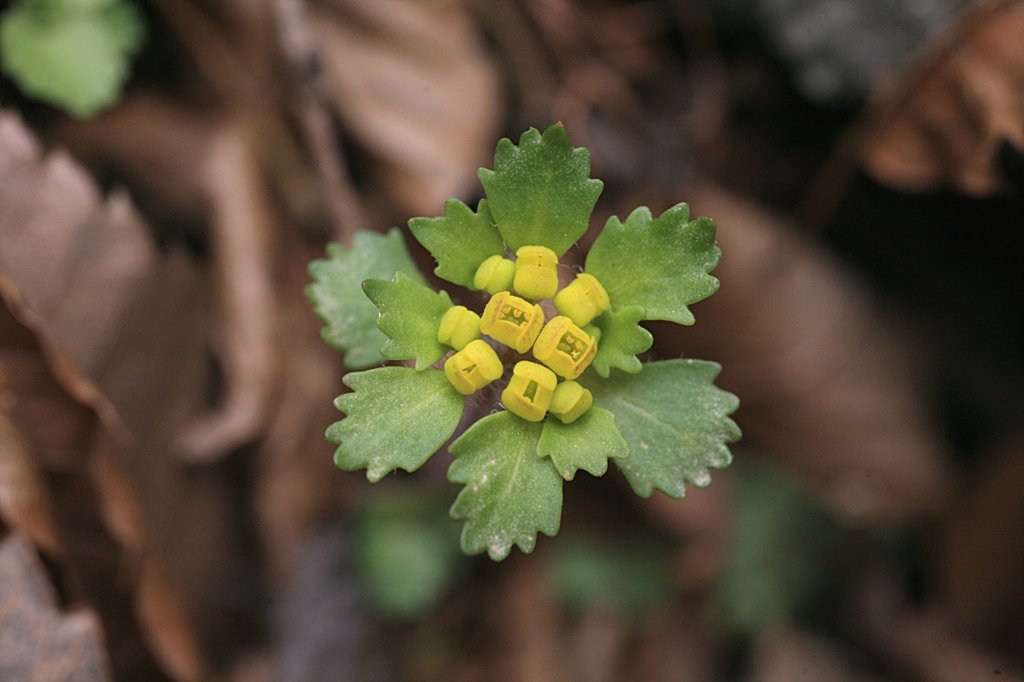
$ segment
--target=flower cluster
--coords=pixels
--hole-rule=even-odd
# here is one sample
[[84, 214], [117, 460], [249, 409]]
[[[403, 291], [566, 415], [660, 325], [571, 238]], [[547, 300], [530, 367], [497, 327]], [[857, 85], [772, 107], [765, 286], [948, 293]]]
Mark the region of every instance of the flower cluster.
[[505, 558], [513, 544], [532, 552], [538, 531], [553, 536], [559, 528], [563, 484], [581, 470], [601, 477], [613, 460], [637, 494], [646, 497], [657, 489], [675, 498], [685, 495], [685, 484], [708, 485], [708, 468], [726, 466], [732, 458], [726, 445], [740, 436], [729, 416], [738, 407], [736, 398], [712, 385], [720, 368], [714, 363], [679, 359], [642, 363], [637, 356], [651, 349], [653, 338], [641, 321], [665, 320], [687, 325], [695, 321], [688, 306], [714, 293], [719, 282], [709, 274], [720, 258], [713, 220], [690, 220], [687, 204], [677, 204], [656, 219], [646, 207], [637, 208], [624, 222], [612, 216], [588, 252], [582, 272], [560, 289], [559, 260], [585, 232], [603, 183], [590, 177], [589, 153], [572, 147], [565, 129], [559, 125], [524, 133], [518, 146], [506, 139], [498, 143], [493, 168], [478, 171], [486, 196], [474, 211], [458, 199], [447, 201], [441, 217], [411, 219], [410, 232], [437, 260], [435, 275], [456, 285], [490, 295], [481, 313], [453, 303], [446, 292], [431, 289], [410, 259], [400, 232], [357, 234], [351, 249], [329, 244], [329, 259], [310, 264], [314, 282], [306, 291], [324, 322], [323, 340], [344, 353], [350, 369], [370, 368], [384, 361], [414, 361], [412, 366], [385, 366], [347, 374], [343, 382], [352, 389], [334, 402], [346, 416], [328, 428], [327, 439], [338, 445], [334, 461], [345, 470], [365, 469], [372, 482], [399, 468], [413, 472], [450, 439], [463, 418], [467, 397], [505, 377], [506, 364], [515, 363], [499, 398], [505, 409], [482, 417], [450, 444], [449, 481], [465, 484], [451, 509], [452, 518], [464, 521], [461, 546], [466, 553], [488, 552], [494, 560]]
[[[503, 367], [496, 351], [479, 337], [484, 334], [521, 354], [531, 351], [540, 364], [524, 359], [515, 364], [512, 377], [501, 396], [502, 404], [518, 416], [532, 422], [541, 421], [549, 411], [563, 423], [572, 423], [586, 412], [593, 403], [592, 393], [575, 381], [591, 363], [596, 355], [600, 329], [586, 326], [611, 305], [607, 293], [596, 277], [581, 272], [568, 287], [558, 290], [558, 257], [550, 248], [529, 244], [517, 249], [515, 262], [498, 254], [485, 260], [474, 275], [474, 286], [492, 295], [481, 316], [461, 306], [454, 306], [445, 313], [439, 325], [438, 341], [453, 347], [457, 352], [445, 361], [444, 370], [450, 382], [462, 394], [469, 395], [503, 376]], [[559, 315], [546, 322], [543, 309], [537, 302], [549, 298]]]

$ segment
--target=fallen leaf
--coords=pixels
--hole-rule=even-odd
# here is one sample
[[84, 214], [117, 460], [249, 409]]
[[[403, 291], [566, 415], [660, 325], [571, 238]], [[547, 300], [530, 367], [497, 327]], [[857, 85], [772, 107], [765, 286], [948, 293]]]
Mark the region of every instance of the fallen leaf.
[[754, 646], [750, 674], [745, 678], [746, 682], [791, 682], [795, 680], [827, 680], [831, 682], [881, 682], [878, 678], [856, 668], [854, 664], [855, 657], [838, 641], [797, 630], [783, 628], [759, 636]]
[[1000, 439], [985, 453], [972, 478], [948, 515], [943, 526], [934, 562], [935, 604], [949, 613], [958, 633], [994, 647], [1001, 645], [1000, 639], [1024, 620], [1024, 426], [1019, 425]]
[[88, 375], [97, 372], [106, 361], [120, 321], [152, 263], [155, 252], [146, 228], [124, 192], [115, 192], [105, 200], [87, 173], [60, 150], [44, 156], [34, 137], [14, 114], [0, 111], [0, 272], [15, 285], [23, 301], [23, 308], [46, 321], [48, 341], [80, 371]]
[[692, 328], [653, 328], [657, 351], [669, 356], [703, 357], [719, 362], [723, 368], [717, 384], [740, 397], [741, 405], [734, 417], [744, 432], [744, 444], [763, 450], [812, 483], [814, 489], [847, 517], [863, 520], [909, 518], [938, 508], [947, 484], [942, 447], [929, 426], [903, 346], [872, 305], [864, 290], [823, 252], [795, 237], [795, 230], [753, 204], [707, 184], [688, 191], [695, 215], [713, 215], [718, 226], [717, 241], [723, 251], [722, 263], [713, 273], [723, 284], [714, 297], [693, 306], [697, 322]]
[[1004, 141], [1024, 153], [1024, 97], [1020, 88], [1024, 78], [1024, 4], [1018, 0], [979, 2], [959, 20], [951, 32], [929, 46], [917, 66], [905, 78], [880, 93], [867, 116], [865, 136], [858, 150], [864, 167], [877, 181], [905, 191], [917, 192], [951, 186], [968, 195], [987, 196], [998, 192], [1004, 184], [997, 155]]
[[447, 198], [466, 195], [475, 192], [477, 167], [488, 163], [501, 116], [498, 74], [463, 4], [446, 0], [423, 2], [415, 0], [330, 0], [310, 7], [325, 72], [324, 89], [355, 139], [376, 158], [383, 185], [400, 202], [403, 210], [412, 215], [435, 215]]
[[[0, 373], [5, 397], [2, 413], [42, 482], [36, 498], [46, 493], [58, 551], [50, 557], [73, 590], [71, 598], [88, 600], [101, 619], [113, 674], [167, 679], [160, 668], [170, 669], [181, 682], [201, 679], [205, 667], [178, 595], [161, 576], [163, 570], [154, 553], [135, 481], [125, 471], [122, 449], [136, 450], [144, 430], [129, 428], [105, 390], [131, 355], [122, 352], [123, 332], [135, 316], [140, 298], [151, 290], [153, 274], [163, 271], [146, 227], [123, 192], [105, 201], [89, 176], [62, 152], [43, 156], [33, 136], [13, 115], [0, 113], [0, 293], [3, 303], [4, 344], [0, 344]], [[12, 473], [27, 481], [25, 463], [6, 451], [4, 463], [18, 465]], [[161, 614], [159, 632], [145, 630], [156, 622], [153, 613]], [[149, 620], [139, 621], [135, 608], [150, 614]], [[43, 534], [40, 546], [54, 545]], [[66, 679], [45, 674], [41, 679]], [[155, 661], [153, 649], [164, 659]], [[130, 380], [139, 384], [138, 372]]]
[[[9, 388], [4, 374], [0, 366], [0, 517], [7, 526], [24, 535], [35, 545], [50, 554], [60, 554], [60, 545], [52, 516], [51, 502], [43, 478], [31, 456], [30, 446], [25, 436], [9, 416], [6, 408], [17, 398]], [[0, 310], [0, 315], [4, 314], [5, 310]]]
[[309, 280], [307, 264], [323, 252], [303, 245], [294, 236], [282, 240], [277, 251], [281, 279], [277, 286], [279, 300], [275, 329], [284, 367], [277, 406], [268, 419], [266, 436], [260, 443], [257, 455], [258, 477], [253, 494], [253, 507], [258, 517], [271, 578], [283, 585], [293, 575], [294, 565], [301, 546], [322, 521], [341, 504], [350, 503], [355, 497], [346, 488], [366, 483], [363, 476], [339, 476], [332, 457], [335, 447], [324, 439], [325, 428], [339, 417], [332, 400], [341, 392], [342, 356], [322, 342], [319, 331], [323, 325], [303, 294], [303, 287]]
[[112, 678], [104, 648], [104, 634], [97, 615], [87, 608], [64, 613], [59, 610], [55, 591], [49, 582], [46, 571], [31, 545], [20, 536], [12, 534], [0, 541], [0, 633], [0, 668], [6, 680], [22, 682], [109, 682]]
[[274, 298], [271, 271], [271, 251], [272, 213], [268, 207], [253, 146], [242, 128], [229, 122], [215, 131], [200, 170], [211, 209], [210, 228], [219, 307], [216, 328], [219, 333], [215, 340], [224, 374], [225, 390], [219, 407], [190, 424], [177, 439], [176, 446], [181, 456], [190, 462], [210, 462], [247, 443], [255, 440], [262, 434], [279, 375], [278, 359], [274, 341]]

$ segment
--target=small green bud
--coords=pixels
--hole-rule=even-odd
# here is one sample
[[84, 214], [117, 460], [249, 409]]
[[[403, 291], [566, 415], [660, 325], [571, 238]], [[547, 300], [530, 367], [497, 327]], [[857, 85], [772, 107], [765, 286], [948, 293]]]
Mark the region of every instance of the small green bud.
[[575, 381], [569, 380], [561, 383], [555, 388], [549, 408], [549, 411], [565, 424], [571, 423], [577, 419], [589, 409], [593, 402], [592, 393]]
[[492, 297], [485, 308], [481, 321], [481, 332], [521, 353], [527, 352], [533, 345], [544, 324], [544, 314], [539, 305], [531, 303], [506, 291]]
[[576, 379], [590, 364], [597, 352], [597, 341], [577, 326], [567, 316], [555, 316], [540, 333], [533, 348], [533, 356], [564, 378], [571, 380]]
[[516, 266], [514, 262], [499, 255], [494, 255], [485, 260], [478, 268], [474, 276], [473, 284], [476, 289], [485, 291], [493, 296], [502, 291], [507, 291], [511, 289], [514, 281]]
[[481, 337], [480, 316], [463, 306], [452, 306], [443, 316], [438, 329], [437, 340], [441, 343], [449, 345], [457, 350], [461, 350], [470, 342]]
[[555, 295], [558, 285], [558, 276], [557, 271], [558, 259], [553, 250], [543, 246], [523, 246], [517, 250], [516, 254], [514, 283], [513, 287], [516, 292], [527, 299], [538, 300], [550, 298]]
[[502, 402], [507, 409], [528, 421], [537, 422], [543, 419], [551, 402], [558, 378], [552, 371], [536, 363], [528, 361], [519, 361], [514, 368], [512, 377], [502, 395]]
[[607, 292], [598, 280], [591, 275], [584, 273], [578, 274], [575, 280], [559, 292], [554, 298], [553, 303], [559, 314], [569, 317], [577, 326], [584, 327], [610, 307], [610, 302]]
[[465, 348], [454, 354], [445, 362], [444, 369], [446, 376], [460, 394], [469, 395], [487, 385], [502, 376], [504, 368], [494, 349], [481, 338], [468, 343]]

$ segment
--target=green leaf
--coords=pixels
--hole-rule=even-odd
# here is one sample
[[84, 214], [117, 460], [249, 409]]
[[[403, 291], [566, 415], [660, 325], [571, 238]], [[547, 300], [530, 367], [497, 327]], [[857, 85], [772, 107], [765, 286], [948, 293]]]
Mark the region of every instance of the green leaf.
[[623, 225], [615, 215], [609, 219], [587, 256], [585, 271], [598, 279], [606, 289], [615, 310], [639, 304], [644, 310], [644, 319], [671, 321], [686, 325], [694, 324], [694, 316], [687, 306], [708, 297], [718, 289], [719, 281], [708, 274], [719, 262], [722, 252], [715, 244], [716, 227], [712, 219], [704, 217], [689, 221], [689, 206], [681, 202], [654, 220], [648, 207], [640, 207], [634, 210]]
[[863, 558], [865, 536], [833, 518], [815, 497], [799, 487], [795, 481], [782, 470], [748, 459], [738, 462], [732, 477], [733, 538], [727, 564], [711, 594], [714, 605], [727, 622], [738, 631], [748, 633], [788, 627], [820, 615], [821, 605], [834, 603]]
[[638, 496], [648, 497], [655, 488], [676, 499], [685, 496], [685, 481], [704, 488], [711, 482], [708, 467], [723, 468], [731, 462], [731, 455], [726, 444], [740, 439], [740, 430], [728, 416], [738, 408], [738, 398], [714, 386], [713, 381], [720, 371], [718, 363], [694, 360], [670, 360], [645, 364], [639, 374], [614, 373], [606, 380], [587, 373], [579, 381], [593, 392], [594, 403], [611, 411], [621, 433], [630, 446], [630, 458], [616, 461]]
[[653, 612], [662, 611], [673, 601], [672, 548], [633, 530], [623, 537], [608, 537], [607, 532], [598, 539], [586, 536], [562, 537], [547, 558], [550, 567], [549, 574], [554, 590], [572, 611], [577, 613], [598, 611], [650, 622]]
[[636, 354], [647, 351], [653, 343], [653, 337], [650, 332], [637, 324], [640, 320], [644, 319], [644, 309], [638, 306], [632, 306], [616, 310], [607, 310], [592, 323], [602, 330], [598, 345], [598, 351], [592, 362], [593, 369], [603, 377], [608, 378], [611, 366], [633, 374], [641, 372], [642, 365]]
[[362, 290], [362, 282], [368, 279], [391, 279], [400, 270], [412, 275], [416, 281], [423, 281], [407, 250], [400, 230], [393, 228], [386, 236], [368, 231], [356, 232], [351, 250], [333, 242], [327, 246], [328, 259], [314, 260], [309, 267], [309, 272], [315, 281], [306, 287], [306, 294], [325, 326], [321, 332], [321, 337], [330, 347], [345, 353], [345, 365], [350, 368], [360, 369], [384, 362], [380, 350], [388, 338], [377, 328], [378, 310]]
[[458, 548], [459, 527], [451, 521], [447, 513], [450, 499], [424, 493], [423, 488], [401, 487], [388, 491], [378, 491], [371, 497], [366, 509], [358, 518], [359, 564], [361, 576], [375, 610], [387, 617], [405, 620], [421, 619], [433, 608], [460, 573], [465, 560]]
[[585, 148], [573, 149], [565, 128], [554, 124], [542, 134], [532, 128], [522, 135], [518, 147], [505, 137], [496, 147], [493, 171], [481, 168], [477, 174], [485, 189], [492, 215], [505, 242], [513, 252], [524, 245], [541, 245], [550, 248], [560, 257], [586, 232], [592, 211], [604, 185], [600, 180], [590, 179], [590, 154]]
[[77, 117], [87, 118], [116, 103], [129, 74], [131, 57], [140, 46], [144, 31], [140, 17], [134, 6], [121, 0], [93, 1], [89, 2], [71, 1], [23, 0], [0, 16], [0, 65], [26, 94], [62, 108]]
[[435, 274], [448, 281], [475, 290], [473, 283], [474, 276], [481, 263], [491, 256], [505, 254], [505, 245], [494, 223], [486, 200], [480, 200], [476, 214], [468, 206], [458, 199], [449, 199], [444, 206], [444, 216], [435, 218], [416, 217], [409, 221], [409, 226], [415, 238], [430, 251], [438, 263]]
[[374, 483], [397, 467], [411, 472], [419, 468], [454, 432], [462, 415], [465, 399], [449, 382], [442, 370], [417, 371], [406, 367], [385, 367], [347, 374], [342, 381], [355, 392], [343, 394], [335, 399], [335, 406], [348, 416], [328, 427], [326, 440], [339, 445], [335, 453], [335, 463], [340, 468], [351, 472], [366, 466], [368, 479]]
[[528, 422], [507, 411], [502, 411], [479, 420], [448, 448], [456, 458], [449, 467], [448, 480], [464, 485], [450, 511], [452, 519], [465, 521], [461, 537], [461, 547], [466, 554], [476, 554], [486, 550], [494, 561], [505, 559], [514, 543], [526, 554], [534, 550], [538, 530], [552, 537], [559, 530], [562, 499], [562, 479], [549, 460], [537, 458], [537, 446], [542, 427], [541, 423]]
[[564, 424], [556, 418], [550, 417], [545, 420], [537, 450], [538, 457], [550, 457], [553, 464], [565, 480], [572, 480], [577, 470], [582, 469], [597, 477], [603, 476], [607, 470], [608, 458], [628, 458], [629, 447], [616, 426], [614, 415], [607, 410], [594, 406], [570, 424]]
[[381, 355], [390, 360], [416, 359], [416, 370], [425, 369], [441, 358], [450, 348], [437, 340], [438, 329], [444, 313], [453, 305], [447, 293], [434, 291], [404, 272], [399, 271], [392, 282], [375, 279], [366, 280], [361, 287], [380, 312], [377, 326], [389, 339], [380, 351]]

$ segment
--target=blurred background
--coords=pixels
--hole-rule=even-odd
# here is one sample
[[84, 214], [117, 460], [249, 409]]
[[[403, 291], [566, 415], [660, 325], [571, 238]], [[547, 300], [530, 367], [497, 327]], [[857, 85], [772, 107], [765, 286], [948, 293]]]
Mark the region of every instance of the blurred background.
[[[0, 3], [0, 678], [6, 681], [326, 682], [330, 681], [965, 682], [1024, 678], [1024, 1], [988, 0], [18, 0]], [[495, 141], [559, 121], [592, 156], [592, 175], [606, 182], [589, 233], [569, 255], [580, 260], [605, 219], [647, 204], [656, 214], [683, 200], [718, 223], [720, 291], [694, 307], [694, 327], [654, 324], [653, 358], [696, 357], [722, 363], [718, 384], [741, 398], [733, 465], [681, 500], [635, 498], [618, 471], [566, 485], [561, 532], [500, 563], [458, 553], [459, 526], [446, 516], [458, 488], [444, 480], [448, 454], [371, 487], [363, 474], [335, 470], [323, 430], [340, 416], [330, 402], [342, 389], [342, 358], [319, 341], [320, 324], [303, 295], [309, 261], [360, 229], [384, 231], [415, 216], [437, 216], [449, 196], [473, 203], [482, 195], [475, 169], [491, 165]], [[432, 258], [410, 239], [414, 259], [431, 273]]]

